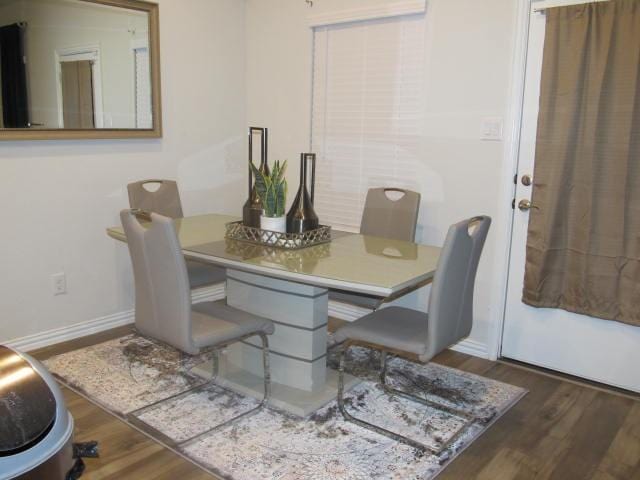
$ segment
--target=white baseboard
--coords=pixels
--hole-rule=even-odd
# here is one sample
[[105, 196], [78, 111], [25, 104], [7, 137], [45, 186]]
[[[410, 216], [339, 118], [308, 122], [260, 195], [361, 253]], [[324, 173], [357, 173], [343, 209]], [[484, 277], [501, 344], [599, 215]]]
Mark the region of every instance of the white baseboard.
[[490, 359], [487, 345], [481, 342], [468, 338], [451, 347], [452, 350], [485, 359]]
[[[134, 322], [134, 311], [131, 309], [73, 325], [15, 339], [3, 343], [11, 348], [26, 352], [97, 333], [132, 323]], [[367, 309], [339, 302], [329, 301], [329, 315], [342, 320], [354, 321], [371, 311]], [[211, 286], [192, 291], [192, 300], [194, 304], [205, 301], [215, 301], [225, 298], [225, 283]], [[456, 351], [483, 358], [489, 358], [488, 348], [485, 344], [471, 339], [467, 339], [450, 348]]]
[[133, 310], [129, 310], [101, 317], [88, 321], [69, 326], [35, 334], [4, 342], [8, 347], [24, 352], [26, 352], [85, 336], [132, 323], [134, 317]]
[[[134, 309], [115, 313], [77, 324], [31, 335], [9, 341], [3, 343], [9, 347], [21, 351], [26, 352], [97, 333], [118, 327], [134, 323]], [[198, 303], [204, 301], [213, 301], [225, 298], [225, 283], [209, 286], [192, 291], [192, 303]]]
[[337, 318], [341, 320], [350, 321], [354, 321], [371, 312], [371, 310], [366, 308], [335, 301], [330, 300], [328, 310], [329, 316]]
[[[336, 318], [347, 321], [354, 321], [366, 314], [371, 312], [371, 310], [353, 305], [333, 301], [329, 301], [329, 315]], [[472, 339], [468, 338], [451, 347], [452, 350], [485, 359], [489, 359], [490, 357], [487, 345]]]
[[226, 297], [226, 283], [225, 282], [216, 284], [209, 287], [205, 287], [197, 289], [192, 291], [192, 303], [199, 303], [205, 301], [215, 301], [223, 299]]

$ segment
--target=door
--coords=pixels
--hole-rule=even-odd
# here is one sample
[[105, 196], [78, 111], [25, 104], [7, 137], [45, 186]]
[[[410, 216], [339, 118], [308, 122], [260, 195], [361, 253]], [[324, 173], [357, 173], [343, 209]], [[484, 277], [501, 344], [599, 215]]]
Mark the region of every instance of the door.
[[61, 66], [62, 80], [62, 99], [64, 127], [70, 129], [91, 129], [95, 128], [94, 99], [94, 93], [92, 71], [92, 62], [84, 60], [82, 61], [70, 61], [62, 62]]
[[529, 212], [524, 204], [522, 211], [517, 205], [523, 200], [530, 200], [532, 187], [528, 185], [527, 176], [533, 174], [539, 96], [545, 28], [545, 14], [532, 12], [530, 19], [529, 42], [527, 59], [521, 140], [517, 182], [506, 311], [501, 354], [505, 357], [634, 391], [640, 392], [640, 328], [625, 324], [571, 313], [558, 309], [529, 307], [521, 301], [525, 268], [525, 258]]

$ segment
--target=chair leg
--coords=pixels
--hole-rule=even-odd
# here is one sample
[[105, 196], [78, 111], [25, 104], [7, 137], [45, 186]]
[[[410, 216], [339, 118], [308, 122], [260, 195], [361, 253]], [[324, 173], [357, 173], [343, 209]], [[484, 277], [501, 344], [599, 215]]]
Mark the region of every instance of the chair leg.
[[264, 377], [264, 396], [261, 405], [267, 404], [271, 396], [271, 377], [270, 368], [269, 349], [269, 345], [268, 338], [266, 334], [260, 334], [261, 341], [262, 341]]
[[339, 354], [338, 391], [337, 399], [338, 407], [344, 418], [348, 421], [355, 424], [397, 441], [404, 443], [421, 451], [429, 451], [433, 453], [438, 453], [433, 448], [415, 441], [410, 438], [401, 435], [376, 425], [353, 416], [346, 411], [344, 399], [344, 374], [345, 358], [349, 345], [347, 344], [340, 348]]
[[395, 394], [430, 407], [445, 411], [452, 414], [463, 418], [468, 421], [445, 443], [438, 448], [434, 448], [423, 444], [405, 436], [390, 431], [381, 427], [357, 418], [347, 412], [344, 403], [344, 372], [345, 356], [350, 344], [345, 343], [344, 347], [340, 349], [339, 356], [338, 399], [338, 407], [346, 420], [411, 446], [419, 450], [429, 452], [435, 455], [439, 455], [443, 451], [451, 444], [458, 439], [460, 435], [464, 432], [466, 427], [472, 424], [477, 418], [464, 411], [436, 403], [420, 397], [415, 396], [389, 386], [386, 381], [387, 369], [387, 351], [381, 351], [381, 368], [379, 376], [380, 382], [384, 391], [392, 395]]
[[[162, 399], [128, 413], [126, 417], [131, 418], [135, 417], [143, 412], [156, 406], [162, 403], [176, 399], [199, 390], [204, 389], [215, 383], [219, 372], [219, 362], [218, 351], [214, 349], [212, 352], [213, 353], [212, 362], [212, 374], [211, 378], [203, 383], [168, 397]], [[186, 357], [186, 354], [181, 352], [182, 357]]]
[[219, 358], [218, 351], [214, 349], [213, 353], [212, 364], [212, 376], [210, 381], [212, 382], [216, 380], [218, 376], [219, 372]]
[[213, 432], [236, 422], [241, 419], [254, 415], [264, 408], [268, 401], [271, 395], [271, 381], [269, 355], [269, 346], [267, 334], [260, 333], [259, 335], [261, 339], [263, 348], [264, 387], [264, 395], [259, 405], [216, 426], [208, 430], [181, 442], [178, 443], [181, 446], [192, 443]]
[[381, 352], [381, 368], [379, 378], [382, 385], [386, 385], [387, 364], [387, 353], [384, 349]]
[[381, 385], [386, 392], [391, 395], [397, 395], [402, 397], [451, 414], [473, 421], [477, 420], [478, 418], [463, 410], [452, 407], [435, 402], [429, 400], [392, 387], [386, 382], [386, 355], [383, 351], [383, 371], [380, 376]]

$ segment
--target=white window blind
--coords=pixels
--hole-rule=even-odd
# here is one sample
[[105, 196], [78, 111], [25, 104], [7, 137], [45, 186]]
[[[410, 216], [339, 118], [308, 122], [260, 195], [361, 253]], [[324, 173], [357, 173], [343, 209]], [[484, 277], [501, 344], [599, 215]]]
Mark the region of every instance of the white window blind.
[[149, 129], [153, 128], [153, 122], [151, 102], [151, 88], [150, 65], [148, 48], [136, 48], [134, 51], [135, 67], [135, 89], [136, 111], [136, 128]]
[[367, 190], [373, 187], [402, 187], [420, 191], [418, 184], [419, 167], [418, 156], [424, 112], [425, 18], [422, 14], [314, 28], [314, 75], [312, 129], [312, 149], [317, 155], [317, 178], [315, 206], [322, 222], [341, 228], [355, 230], [359, 228]]

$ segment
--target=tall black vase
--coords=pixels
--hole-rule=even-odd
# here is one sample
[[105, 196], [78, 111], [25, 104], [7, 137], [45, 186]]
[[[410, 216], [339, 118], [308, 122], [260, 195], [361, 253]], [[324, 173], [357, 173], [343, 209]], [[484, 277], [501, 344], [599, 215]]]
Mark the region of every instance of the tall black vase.
[[[315, 177], [316, 155], [313, 153], [302, 153], [300, 160], [300, 185], [297, 194], [287, 215], [287, 232], [294, 233], [300, 233], [318, 228], [319, 224], [319, 219], [313, 207], [315, 184]], [[306, 160], [311, 160], [312, 169], [311, 172], [311, 193], [310, 195], [307, 186], [307, 169], [308, 161]]]
[[[243, 225], [260, 228], [260, 218], [263, 212], [263, 205], [257, 193], [253, 179], [253, 174], [250, 164], [249, 167], [249, 196], [243, 207]], [[249, 139], [249, 163], [253, 163], [253, 137], [254, 133], [260, 133], [261, 137], [261, 156], [259, 169], [262, 173], [269, 174], [268, 159], [268, 128], [250, 127], [248, 135]]]

